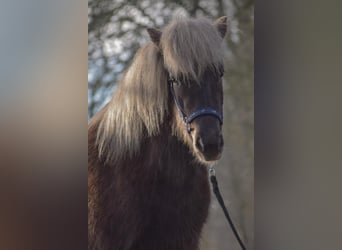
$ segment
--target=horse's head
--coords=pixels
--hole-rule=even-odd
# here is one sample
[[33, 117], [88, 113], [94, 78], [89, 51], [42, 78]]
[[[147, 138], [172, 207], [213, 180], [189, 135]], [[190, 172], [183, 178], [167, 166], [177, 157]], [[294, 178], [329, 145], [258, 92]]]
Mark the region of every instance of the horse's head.
[[223, 139], [221, 130], [221, 126], [223, 121], [222, 114], [223, 95], [222, 90], [222, 81], [221, 79], [223, 72], [212, 72], [211, 70], [207, 70], [199, 80], [200, 82], [193, 80], [186, 84], [178, 80], [171, 78], [169, 81], [171, 95], [174, 101], [175, 110], [178, 114], [175, 116], [178, 118], [177, 127], [185, 137], [190, 139], [191, 146], [196, 154], [200, 157], [201, 160], [210, 161], [217, 160], [221, 154], [223, 146]]
[[148, 31], [152, 40], [158, 47], [163, 55], [166, 72], [168, 72], [168, 82], [170, 102], [172, 103], [175, 120], [175, 132], [183, 138], [188, 144], [198, 158], [202, 161], [206, 162], [218, 160], [221, 155], [223, 147], [222, 125], [223, 119], [222, 115], [223, 95], [222, 83], [223, 69], [221, 43], [227, 29], [227, 20], [225, 16], [212, 23], [206, 20], [196, 20], [190, 19], [183, 22], [177, 22], [173, 25], [167, 26], [163, 33], [154, 29], [149, 29]]

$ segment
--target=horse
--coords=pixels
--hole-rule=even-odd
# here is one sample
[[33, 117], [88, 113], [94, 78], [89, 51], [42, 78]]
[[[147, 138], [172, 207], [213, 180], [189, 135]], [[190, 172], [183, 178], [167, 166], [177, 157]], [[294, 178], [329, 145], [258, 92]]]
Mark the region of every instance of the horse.
[[202, 228], [207, 218], [211, 196], [207, 169], [221, 157], [223, 145], [222, 127], [223, 117], [223, 92], [222, 88], [223, 62], [222, 42], [227, 30], [227, 17], [222, 17], [214, 21], [203, 18], [179, 18], [172, 21], [161, 30], [150, 28], [146, 29], [151, 41], [139, 49], [131, 64], [125, 72], [110, 102], [91, 119], [88, 125], [88, 250], [198, 250]]

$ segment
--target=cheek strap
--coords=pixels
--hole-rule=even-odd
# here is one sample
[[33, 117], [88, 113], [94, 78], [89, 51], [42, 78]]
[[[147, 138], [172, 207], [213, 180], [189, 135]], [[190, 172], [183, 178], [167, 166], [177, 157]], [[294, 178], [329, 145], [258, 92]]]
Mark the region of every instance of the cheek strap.
[[190, 135], [191, 131], [190, 126], [193, 121], [197, 118], [203, 116], [212, 116], [216, 117], [219, 121], [221, 126], [223, 123], [223, 117], [222, 113], [221, 113], [216, 110], [212, 108], [202, 108], [195, 111], [189, 115], [186, 115], [186, 114], [182, 108], [175, 94], [173, 84], [175, 79], [171, 78], [168, 81], [170, 85], [170, 89], [171, 95], [172, 95], [178, 111], [181, 116], [186, 128], [187, 131]]

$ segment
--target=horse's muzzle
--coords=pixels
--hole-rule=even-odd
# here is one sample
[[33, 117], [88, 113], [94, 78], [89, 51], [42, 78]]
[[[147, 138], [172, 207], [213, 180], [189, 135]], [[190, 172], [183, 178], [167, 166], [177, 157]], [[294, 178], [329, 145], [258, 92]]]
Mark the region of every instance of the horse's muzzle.
[[221, 134], [219, 135], [210, 135], [202, 134], [204, 135], [199, 135], [195, 136], [194, 141], [194, 145], [203, 160], [208, 161], [213, 161], [218, 160], [221, 156], [222, 151], [223, 147], [223, 138]]

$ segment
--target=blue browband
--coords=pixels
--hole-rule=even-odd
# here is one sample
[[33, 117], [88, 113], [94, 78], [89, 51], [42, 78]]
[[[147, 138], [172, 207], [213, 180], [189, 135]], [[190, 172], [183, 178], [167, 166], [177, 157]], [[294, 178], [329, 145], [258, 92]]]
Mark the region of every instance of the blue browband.
[[185, 113], [180, 104], [175, 94], [173, 84], [175, 81], [175, 79], [171, 77], [168, 80], [168, 81], [170, 85], [170, 90], [174, 100], [177, 108], [182, 118], [186, 128], [187, 131], [190, 135], [191, 131], [190, 124], [197, 118], [203, 116], [212, 116], [216, 117], [219, 121], [221, 126], [223, 123], [223, 115], [215, 109], [207, 107], [208, 108], [202, 108], [193, 112], [189, 116], [185, 114]]

